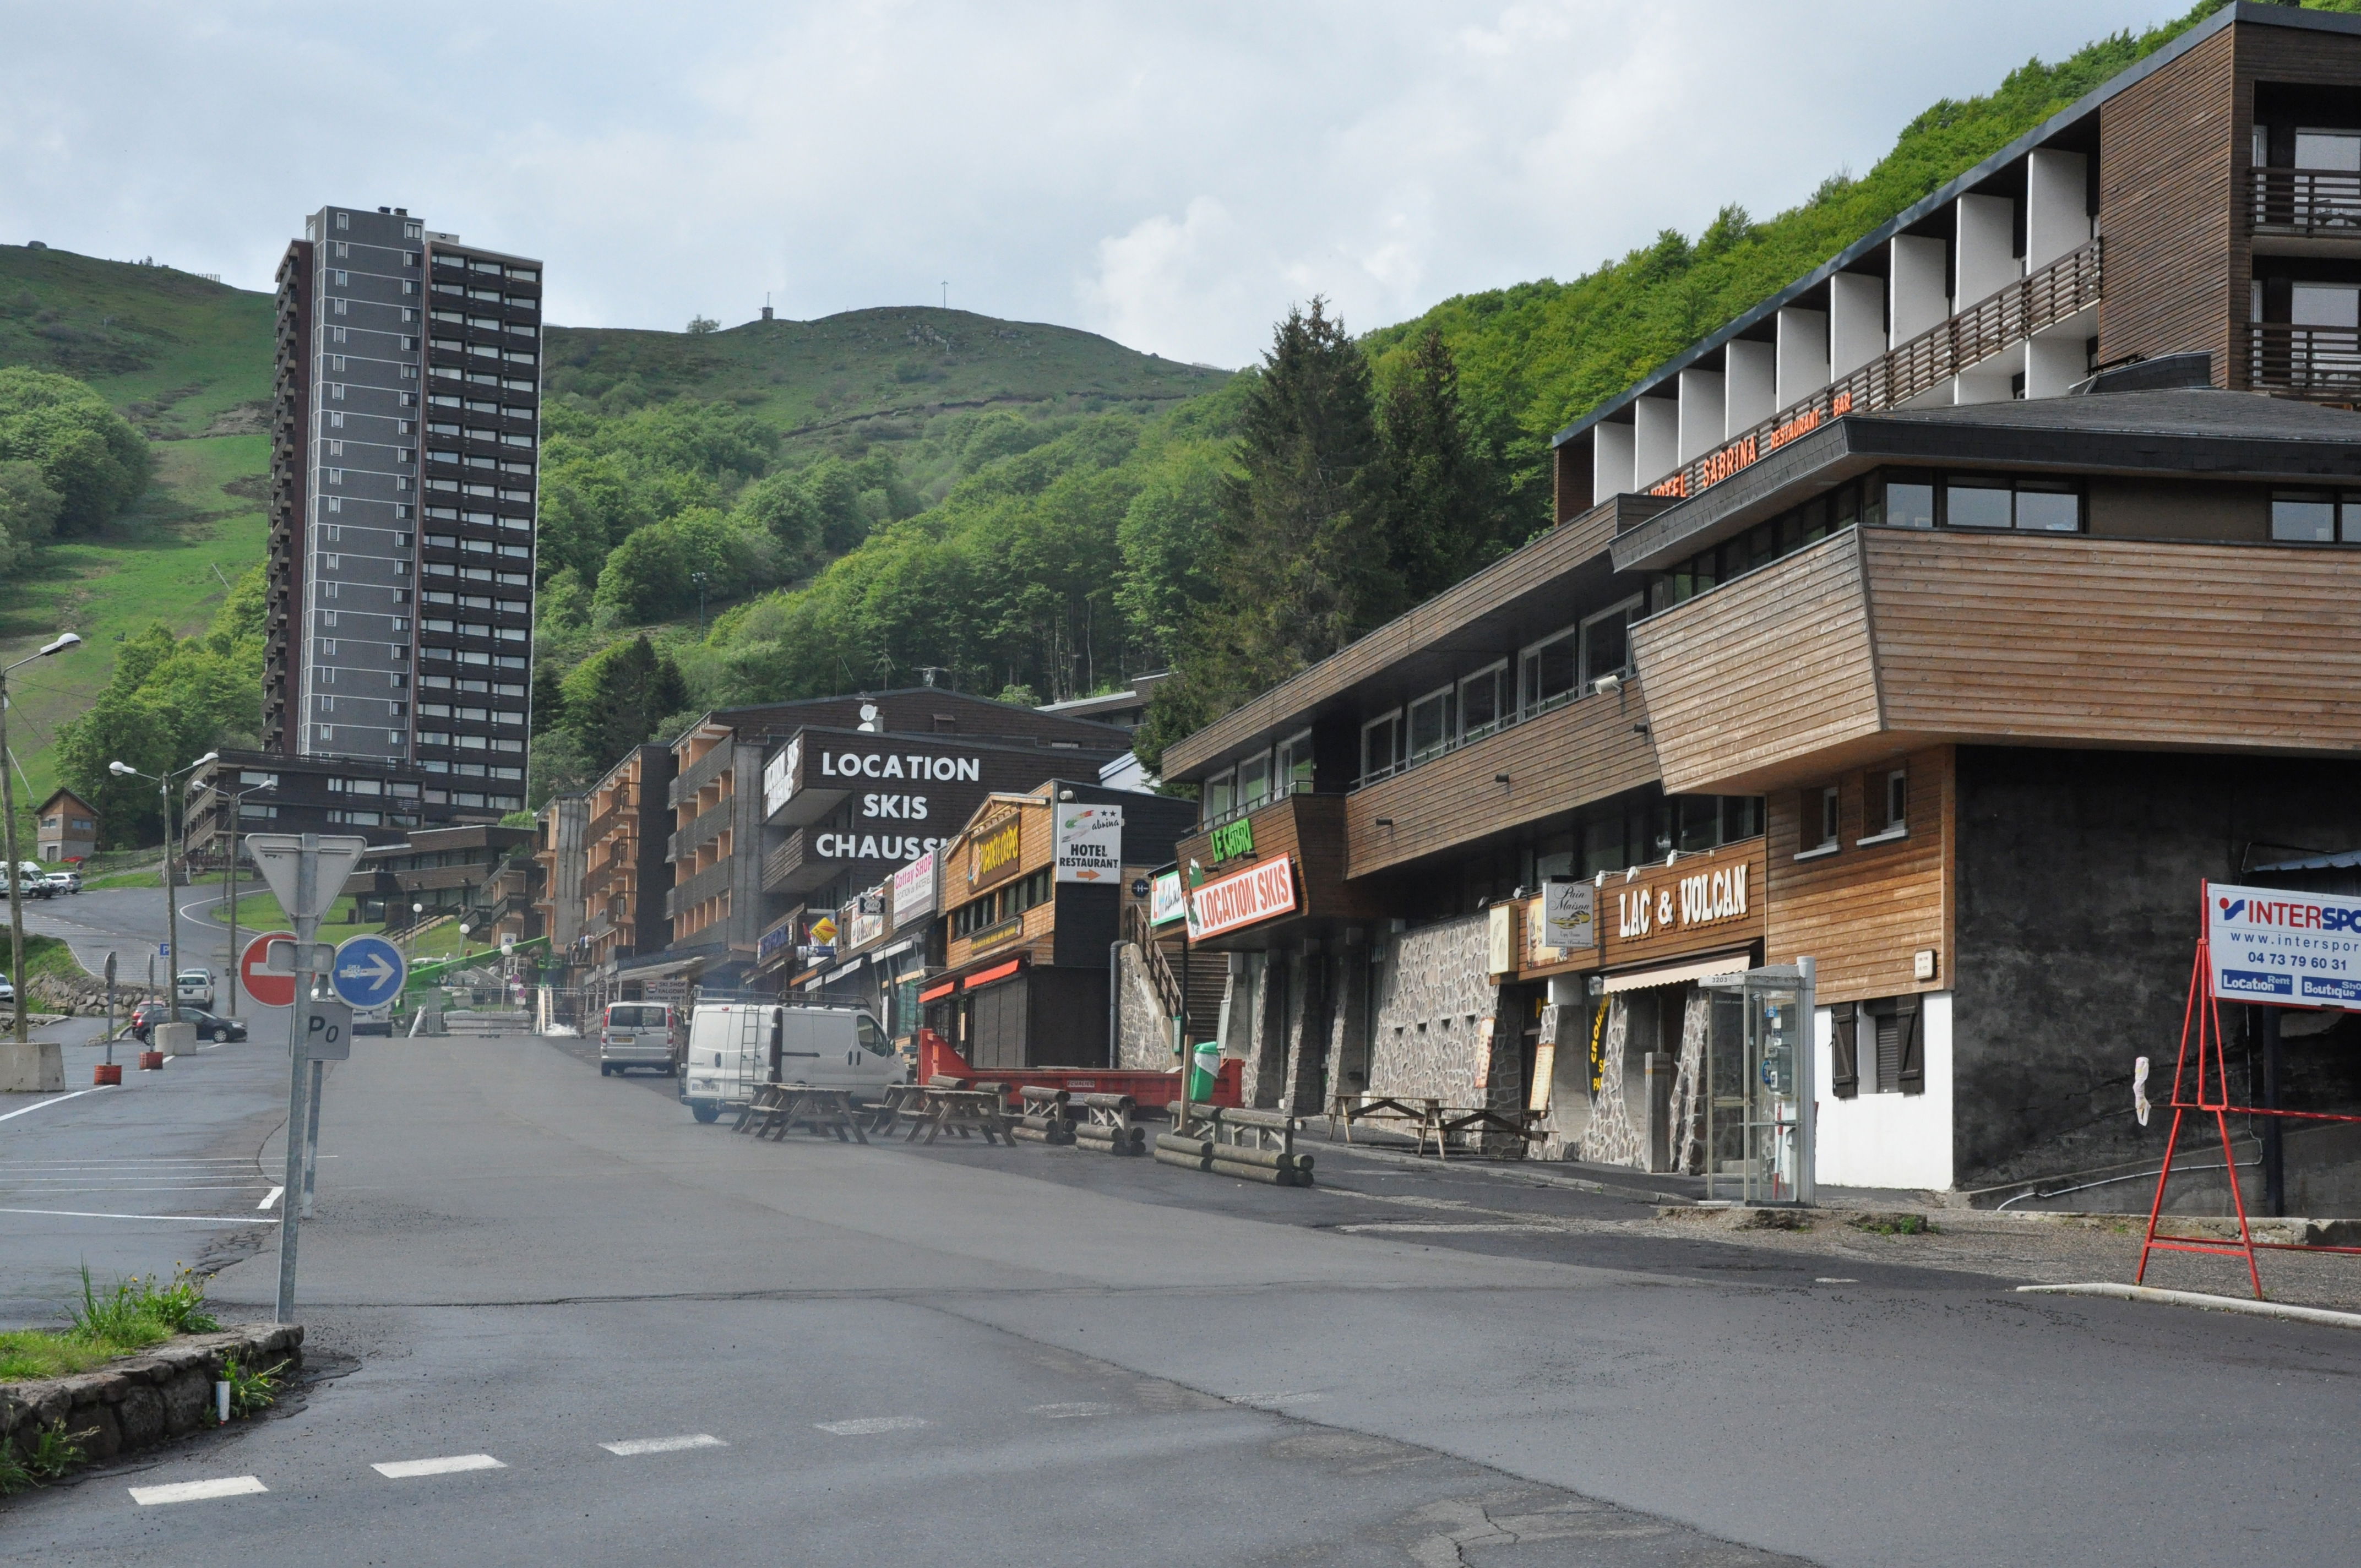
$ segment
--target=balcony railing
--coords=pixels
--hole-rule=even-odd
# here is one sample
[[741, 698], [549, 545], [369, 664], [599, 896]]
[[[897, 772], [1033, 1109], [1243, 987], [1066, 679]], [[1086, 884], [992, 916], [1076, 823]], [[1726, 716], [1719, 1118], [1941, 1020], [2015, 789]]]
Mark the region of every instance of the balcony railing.
[[1649, 487], [1651, 495], [1687, 497], [1730, 477], [1753, 462], [1839, 416], [1886, 408], [1907, 401], [2009, 346], [2097, 304], [2102, 293], [2101, 240], [2094, 240], [1951, 316], [1947, 321], [1849, 373], [1812, 397], [1776, 413], [1740, 437], [1692, 461]]
[[2252, 389], [2290, 391], [2304, 395], [2345, 398], [2361, 397], [2361, 328], [2296, 325], [2281, 323], [2247, 323], [2247, 380]]
[[2249, 171], [2249, 221], [2254, 233], [2361, 239], [2361, 172], [2258, 167]]
[[787, 834], [785, 839], [765, 856], [761, 885], [763, 892], [776, 891], [804, 863], [807, 844], [807, 830], [797, 829]]

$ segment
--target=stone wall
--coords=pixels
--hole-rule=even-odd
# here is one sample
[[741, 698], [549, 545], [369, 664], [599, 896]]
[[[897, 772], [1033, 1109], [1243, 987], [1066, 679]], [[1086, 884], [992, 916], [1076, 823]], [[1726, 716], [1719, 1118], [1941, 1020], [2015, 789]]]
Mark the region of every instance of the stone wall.
[[[1524, 1103], [1517, 1018], [1501, 1016], [1501, 989], [1488, 976], [1488, 919], [1480, 914], [1392, 935], [1382, 948], [1383, 963], [1374, 983], [1376, 998], [1367, 1092], [1436, 1100], [1448, 1105], [1512, 1111]], [[1511, 1152], [1523, 1146], [1521, 1140], [1499, 1148], [1486, 1139], [1482, 1152]]]
[[1577, 1157], [1585, 1161], [1646, 1168], [1646, 1147], [1642, 1131], [1645, 1105], [1641, 1105], [1636, 1118], [1629, 1102], [1643, 1094], [1643, 1087], [1632, 1074], [1627, 1083], [1627, 1065], [1631, 1014], [1628, 1000], [1620, 995], [1609, 998], [1603, 1046], [1599, 1090], [1594, 1099], [1590, 1118], [1580, 1139]]
[[1120, 1070], [1170, 1072], [1175, 1064], [1172, 1024], [1158, 996], [1137, 944], [1126, 942], [1120, 951], [1119, 1060], [1114, 1065]]
[[0, 1385], [0, 1442], [27, 1452], [38, 1431], [60, 1421], [91, 1463], [101, 1462], [214, 1424], [214, 1388], [226, 1357], [235, 1354], [243, 1368], [261, 1371], [285, 1361], [285, 1378], [301, 1367], [302, 1326], [258, 1322], [215, 1333], [181, 1336], [139, 1355], [113, 1362], [99, 1370], [66, 1377]]

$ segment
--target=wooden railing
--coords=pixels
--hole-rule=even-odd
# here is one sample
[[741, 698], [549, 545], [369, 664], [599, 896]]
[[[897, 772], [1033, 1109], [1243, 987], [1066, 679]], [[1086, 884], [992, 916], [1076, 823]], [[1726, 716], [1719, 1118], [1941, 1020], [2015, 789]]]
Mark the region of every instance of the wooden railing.
[[2249, 221], [2253, 231], [2289, 235], [2361, 238], [2361, 172], [2268, 168], [2249, 170]]
[[1178, 1016], [1182, 1009], [1182, 986], [1180, 979], [1158, 942], [1146, 907], [1137, 903], [1126, 903], [1123, 912], [1123, 937], [1140, 949], [1144, 969], [1167, 1016]]
[[2246, 323], [2247, 382], [2252, 389], [2290, 391], [2307, 395], [2348, 398], [2361, 396], [2361, 328], [2292, 325], [2285, 323]]
[[1942, 323], [1849, 373], [1811, 397], [1780, 411], [1725, 445], [1691, 462], [1648, 487], [1651, 495], [1688, 497], [1731, 476], [1770, 453], [1844, 414], [1874, 411], [1905, 402], [1998, 352], [2094, 304], [2102, 297], [2101, 241], [2096, 239], [1953, 315]]

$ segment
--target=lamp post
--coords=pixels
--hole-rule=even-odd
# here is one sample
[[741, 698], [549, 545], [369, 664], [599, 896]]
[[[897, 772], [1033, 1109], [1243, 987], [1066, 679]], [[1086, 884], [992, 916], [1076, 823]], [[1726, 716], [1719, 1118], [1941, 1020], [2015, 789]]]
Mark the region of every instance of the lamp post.
[[[237, 1001], [240, 986], [238, 929], [238, 860], [243, 805], [247, 795], [273, 786], [258, 784], [234, 794], [222, 790], [218, 784], [208, 785], [212, 793], [224, 795], [229, 802], [229, 861], [227, 874], [227, 894], [229, 937], [228, 1012], [231, 1017], [238, 1016]], [[198, 782], [192, 778], [190, 784], [192, 790]]]
[[177, 934], [177, 905], [173, 864], [174, 838], [171, 806], [172, 780], [192, 773], [217, 759], [218, 751], [210, 751], [191, 763], [159, 775], [146, 773], [120, 761], [110, 761], [108, 772], [118, 776], [147, 779], [159, 784], [159, 807], [163, 818], [164, 848], [163, 870], [168, 917], [168, 939], [170, 961], [167, 967], [168, 1022], [176, 1025], [181, 1023], [178, 980], [181, 956]]
[[16, 667], [79, 645], [82, 639], [69, 630], [27, 657], [0, 667], [0, 822], [5, 822], [7, 896], [10, 927], [10, 974], [15, 1041], [22, 1045], [28, 1040], [27, 1009], [25, 992], [20, 855], [16, 833], [13, 785], [6, 739], [6, 674]]

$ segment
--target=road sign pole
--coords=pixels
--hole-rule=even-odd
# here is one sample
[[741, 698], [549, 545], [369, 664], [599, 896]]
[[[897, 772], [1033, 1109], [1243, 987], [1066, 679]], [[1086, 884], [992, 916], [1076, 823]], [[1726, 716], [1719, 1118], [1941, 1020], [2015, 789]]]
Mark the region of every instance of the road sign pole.
[[304, 1003], [312, 984], [312, 948], [317, 931], [318, 835], [302, 834], [296, 872], [297, 898], [290, 912], [296, 930], [295, 992], [289, 1016], [290, 1081], [284, 1171], [280, 1206], [280, 1266], [274, 1321], [284, 1323], [293, 1320], [304, 1154], [305, 1100]]
[[314, 1058], [309, 1063], [311, 1069], [304, 1154], [301, 1218], [309, 1219], [313, 1215], [317, 1164], [318, 1138], [322, 1095], [325, 1063]]

